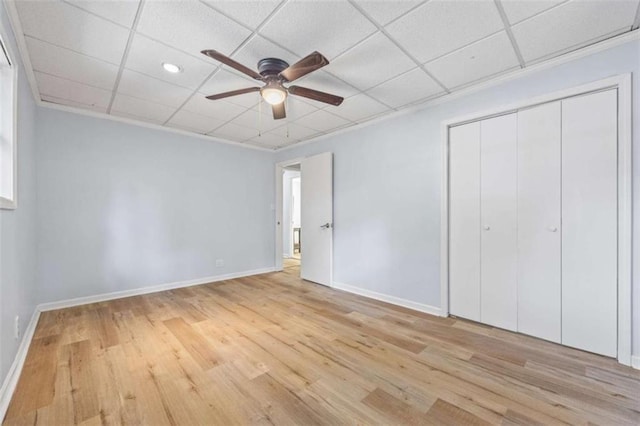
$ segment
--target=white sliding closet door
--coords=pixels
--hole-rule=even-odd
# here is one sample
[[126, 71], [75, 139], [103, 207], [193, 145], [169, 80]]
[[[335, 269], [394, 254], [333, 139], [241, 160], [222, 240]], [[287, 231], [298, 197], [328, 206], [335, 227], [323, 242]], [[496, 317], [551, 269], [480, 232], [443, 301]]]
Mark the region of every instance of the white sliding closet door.
[[517, 114], [510, 114], [486, 120], [481, 122], [481, 300], [481, 322], [511, 330], [517, 330], [517, 170]]
[[450, 187], [449, 226], [450, 246], [449, 250], [450, 310], [451, 314], [480, 322], [480, 123], [476, 122], [451, 128], [449, 137], [450, 169], [449, 183]]
[[561, 102], [555, 102], [520, 111], [518, 115], [518, 225], [518, 331], [527, 334], [560, 343], [561, 339], [561, 181]]
[[617, 89], [573, 98], [562, 101], [562, 208], [563, 214], [562, 241], [562, 344], [613, 357], [617, 355], [617, 96]]

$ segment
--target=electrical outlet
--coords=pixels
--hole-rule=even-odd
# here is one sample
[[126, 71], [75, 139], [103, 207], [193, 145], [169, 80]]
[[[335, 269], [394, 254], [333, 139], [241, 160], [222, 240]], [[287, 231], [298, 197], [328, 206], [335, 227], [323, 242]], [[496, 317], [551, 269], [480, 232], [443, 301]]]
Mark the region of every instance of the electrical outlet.
[[217, 259], [216, 262], [216, 267], [223, 267], [224, 265], [224, 260], [222, 259]]
[[16, 340], [20, 338], [20, 317], [18, 316], [15, 317], [14, 326], [14, 336]]

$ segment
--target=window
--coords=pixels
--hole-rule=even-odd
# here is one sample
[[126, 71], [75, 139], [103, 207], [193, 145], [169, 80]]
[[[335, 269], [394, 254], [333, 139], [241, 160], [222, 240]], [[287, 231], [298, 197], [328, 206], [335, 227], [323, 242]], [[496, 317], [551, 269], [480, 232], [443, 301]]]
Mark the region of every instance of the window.
[[17, 172], [17, 166], [16, 161], [17, 157], [16, 140], [16, 103], [17, 77], [16, 66], [12, 61], [6, 45], [0, 37], [0, 208], [5, 209], [15, 209], [17, 206], [17, 184], [16, 180]]

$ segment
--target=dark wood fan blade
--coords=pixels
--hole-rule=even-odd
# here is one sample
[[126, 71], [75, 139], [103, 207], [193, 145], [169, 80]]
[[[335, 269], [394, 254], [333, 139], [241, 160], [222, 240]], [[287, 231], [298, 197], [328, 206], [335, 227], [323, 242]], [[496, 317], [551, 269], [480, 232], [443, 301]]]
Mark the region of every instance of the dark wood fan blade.
[[336, 106], [339, 106], [343, 102], [344, 98], [338, 96], [315, 90], [303, 87], [297, 86], [291, 86], [287, 89], [290, 94], [307, 98], [329, 104]]
[[329, 64], [329, 62], [323, 55], [316, 51], [307, 56], [284, 70], [279, 75], [290, 82], [295, 80], [305, 75], [323, 67]]
[[239, 63], [225, 55], [215, 50], [202, 50], [201, 53], [239, 71], [257, 80], [263, 80], [262, 76], [255, 71]]
[[283, 101], [282, 103], [274, 105], [272, 105], [272, 108], [273, 116], [275, 120], [282, 119], [286, 117], [285, 106]]
[[243, 94], [260, 91], [260, 87], [249, 87], [251, 88], [246, 88], [217, 94], [208, 96], [206, 98], [211, 100], [215, 100], [224, 98]]

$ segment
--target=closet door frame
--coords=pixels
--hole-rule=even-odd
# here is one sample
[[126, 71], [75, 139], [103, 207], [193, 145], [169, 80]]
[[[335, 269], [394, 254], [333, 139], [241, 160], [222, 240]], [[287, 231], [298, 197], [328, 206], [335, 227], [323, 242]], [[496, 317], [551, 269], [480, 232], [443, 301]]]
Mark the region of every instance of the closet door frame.
[[617, 268], [618, 272], [618, 328], [617, 361], [625, 365], [632, 365], [632, 302], [631, 298], [632, 290], [632, 163], [631, 151], [632, 147], [632, 110], [631, 73], [626, 73], [567, 89], [536, 97], [528, 100], [491, 109], [444, 121], [441, 126], [442, 177], [441, 216], [441, 316], [449, 316], [449, 128], [502, 115], [515, 113], [522, 109], [577, 96], [610, 89], [617, 89], [618, 99], [618, 248]]

